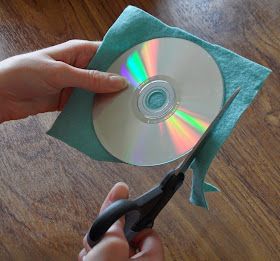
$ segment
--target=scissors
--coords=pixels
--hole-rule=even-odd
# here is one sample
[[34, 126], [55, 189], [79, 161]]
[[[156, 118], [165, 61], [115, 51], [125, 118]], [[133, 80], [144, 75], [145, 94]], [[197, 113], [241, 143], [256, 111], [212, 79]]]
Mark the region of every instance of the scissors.
[[164, 207], [183, 183], [185, 177], [185, 173], [190, 166], [198, 152], [201, 148], [206, 138], [209, 134], [213, 127], [221, 117], [225, 111], [240, 91], [238, 87], [227, 101], [193, 148], [191, 152], [187, 156], [179, 165], [178, 167], [167, 173], [167, 174], [160, 183], [147, 192], [134, 199], [124, 199], [118, 200], [113, 203], [102, 213], [97, 217], [87, 235], [87, 241], [90, 247], [94, 247], [99, 242], [110, 227], [114, 223], [123, 216], [125, 216], [125, 223], [124, 232], [129, 244], [137, 234], [142, 230], [146, 228], [152, 228], [155, 220], [157, 216]]

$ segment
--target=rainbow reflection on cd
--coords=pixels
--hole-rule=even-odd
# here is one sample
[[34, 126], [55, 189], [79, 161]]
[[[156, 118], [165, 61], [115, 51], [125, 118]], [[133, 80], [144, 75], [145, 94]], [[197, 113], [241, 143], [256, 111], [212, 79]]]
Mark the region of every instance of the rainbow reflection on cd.
[[[177, 154], [182, 154], [192, 149], [207, 128], [210, 124], [207, 119], [202, 119], [202, 117], [191, 111], [179, 106], [172, 116], [166, 120], [159, 123], [158, 124], [160, 132], [164, 137], [164, 132], [168, 132], [173, 142], [174, 148]], [[143, 43], [140, 51], [134, 50], [128, 57], [125, 64], [122, 64], [120, 70], [120, 74], [127, 79], [134, 88], [137, 88], [146, 80], [157, 75], [157, 71], [158, 51], [160, 42], [159, 39], [153, 39]]]
[[128, 80], [132, 86], [136, 88], [143, 82], [149, 78], [157, 75], [157, 56], [158, 52], [159, 40], [157, 39], [153, 39], [142, 44], [140, 53], [136, 50], [131, 53], [128, 57], [126, 63], [121, 65], [120, 74]]
[[182, 107], [179, 107], [172, 116], [161, 124], [166, 125], [171, 138], [173, 141], [174, 147], [178, 155], [182, 154], [187, 151], [191, 150], [192, 148], [198, 141], [202, 135], [206, 130], [210, 124], [210, 123], [198, 116]]

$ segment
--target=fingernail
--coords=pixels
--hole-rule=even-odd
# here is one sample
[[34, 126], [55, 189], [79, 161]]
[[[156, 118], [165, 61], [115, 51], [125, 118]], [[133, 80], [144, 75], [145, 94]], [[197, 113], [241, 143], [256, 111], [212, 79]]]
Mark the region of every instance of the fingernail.
[[110, 192], [109, 199], [112, 203], [113, 202], [118, 199], [125, 198], [129, 197], [128, 196], [128, 188], [127, 184], [123, 183], [124, 182], [120, 182], [116, 184], [115, 184], [111, 191]]
[[127, 87], [128, 87], [128, 83], [126, 79], [123, 77], [116, 75], [111, 75], [110, 77], [110, 81], [111, 81], [114, 87], [114, 88], [123, 89]]
[[110, 192], [109, 198], [108, 198], [110, 202], [111, 203], [115, 201], [117, 197], [119, 192], [118, 191], [118, 187], [119, 186], [115, 185], [114, 186]]

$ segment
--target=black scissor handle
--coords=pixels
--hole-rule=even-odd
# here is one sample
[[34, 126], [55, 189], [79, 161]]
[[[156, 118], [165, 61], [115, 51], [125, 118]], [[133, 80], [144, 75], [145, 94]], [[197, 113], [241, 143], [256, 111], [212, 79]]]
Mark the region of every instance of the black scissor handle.
[[[142, 215], [141, 210], [133, 210], [125, 214], [125, 223], [124, 232], [128, 242], [131, 243], [131, 242], [138, 233], [143, 229], [148, 228], [152, 228], [154, 223], [154, 220], [149, 220], [151, 219], [142, 217]], [[140, 221], [140, 225], [139, 223]]]
[[122, 199], [113, 203], [107, 208], [105, 209], [103, 213], [98, 216], [91, 227], [90, 230], [87, 235], [87, 241], [90, 247], [92, 247], [98, 243], [102, 237], [107, 231], [111, 226], [114, 223], [120, 218], [130, 211], [138, 209], [138, 205], [135, 201]]
[[123, 199], [117, 201], [113, 203], [102, 213], [96, 219], [87, 235], [87, 243], [92, 247], [97, 244], [113, 223], [123, 216], [125, 216], [125, 223], [124, 232], [129, 244], [135, 236], [142, 230], [146, 228], [151, 228], [157, 215], [166, 204], [181, 185], [184, 179], [184, 174], [182, 173], [176, 176], [174, 170], [173, 170], [167, 174], [160, 184], [157, 185], [139, 197], [133, 200]]

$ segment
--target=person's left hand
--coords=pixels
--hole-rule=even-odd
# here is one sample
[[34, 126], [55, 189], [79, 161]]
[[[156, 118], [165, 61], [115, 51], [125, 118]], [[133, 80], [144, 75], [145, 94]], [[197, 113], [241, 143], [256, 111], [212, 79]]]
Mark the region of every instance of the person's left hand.
[[127, 86], [126, 80], [122, 77], [118, 75], [92, 70], [84, 69], [95, 54], [101, 42], [93, 42], [82, 40], [72, 40], [65, 43], [37, 51], [12, 57], [0, 62], [0, 123], [7, 120], [18, 119], [43, 112], [61, 110], [64, 106], [70, 96], [73, 87], [77, 87], [98, 93], [119, 91]]

